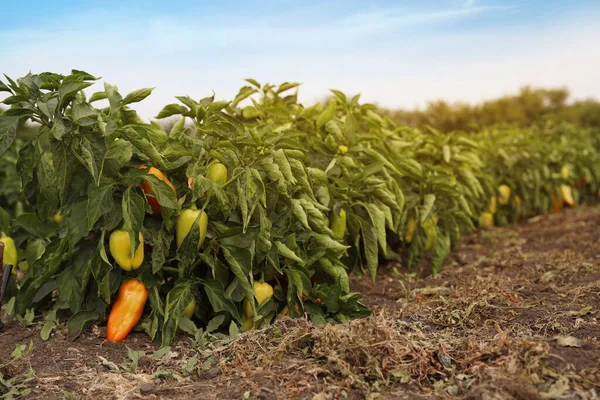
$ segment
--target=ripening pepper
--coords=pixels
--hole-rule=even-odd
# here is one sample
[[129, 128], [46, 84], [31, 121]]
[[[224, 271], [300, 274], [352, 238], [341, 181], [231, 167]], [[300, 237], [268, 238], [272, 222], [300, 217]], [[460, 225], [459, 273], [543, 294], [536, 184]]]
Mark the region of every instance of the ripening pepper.
[[149, 292], [143, 283], [136, 279], [129, 279], [121, 284], [118, 294], [117, 300], [112, 307], [108, 320], [106, 332], [106, 337], [108, 341], [119, 342], [125, 339], [130, 332], [140, 320]]
[[340, 239], [344, 238], [346, 230], [346, 221], [347, 217], [346, 213], [344, 209], [340, 209], [339, 215], [334, 212], [332, 215], [331, 220], [330, 227], [336, 237]]
[[565, 165], [561, 168], [560, 176], [561, 174], [561, 178], [565, 179], [565, 180], [569, 178], [570, 174], [570, 170], [569, 166]]
[[422, 225], [426, 235], [427, 241], [426, 239], [425, 251], [431, 250], [435, 244], [437, 240], [437, 233], [436, 226], [438, 218], [434, 216], [433, 218], [425, 221]]
[[64, 217], [59, 210], [58, 212], [54, 214], [51, 218], [54, 223], [56, 224], [60, 224], [63, 222], [64, 218]]
[[209, 165], [207, 171], [206, 176], [211, 182], [223, 185], [227, 180], [228, 172], [227, 167], [223, 164], [219, 162], [216, 162]]
[[571, 188], [568, 185], [562, 184], [560, 186], [561, 195], [563, 199], [563, 204], [565, 204], [569, 206], [574, 206], [575, 204]]
[[[273, 287], [269, 284], [265, 282], [254, 282], [254, 295], [258, 305], [259, 306], [265, 301], [272, 297], [274, 293]], [[242, 327], [243, 325], [244, 330], [249, 330], [254, 327], [254, 323], [253, 319], [254, 315], [250, 302], [246, 299], [244, 299], [243, 304]]]
[[488, 209], [489, 213], [494, 214], [496, 214], [497, 210], [497, 204], [498, 200], [496, 196], [492, 196], [490, 200], [490, 203]]
[[417, 222], [415, 218], [413, 217], [409, 217], [407, 223], [406, 227], [405, 242], [407, 243], [411, 243], [417, 226]]
[[284, 317], [289, 315], [289, 307], [286, 305], [281, 311], [279, 314], [279, 317]]
[[9, 264], [13, 265], [12, 271], [13, 275], [17, 273], [17, 251], [14, 240], [10, 237], [6, 236], [3, 233], [1, 238], [0, 236], [0, 242], [4, 242], [4, 251], [3, 264]]
[[202, 245], [206, 234], [208, 222], [208, 216], [204, 211], [191, 209], [183, 209], [177, 220], [176, 227], [176, 239], [177, 247], [180, 247], [186, 236], [187, 236], [196, 220], [199, 226], [200, 236], [198, 247]]
[[517, 195], [514, 197], [514, 201], [517, 207], [520, 207], [522, 204], [522, 200], [520, 196], [518, 195]]
[[[146, 199], [151, 208], [153, 215], [160, 215], [161, 211], [160, 204], [154, 196], [153, 192], [148, 182], [144, 181], [141, 185], [141, 187], [146, 196]], [[172, 188], [173, 192], [176, 192], [175, 188], [171, 181], [158, 169], [154, 167], [150, 167], [143, 165], [139, 166], [140, 169], [148, 169], [148, 173], [157, 177], [166, 183]]]
[[130, 234], [125, 230], [115, 230], [111, 235], [109, 241], [109, 247], [111, 255], [123, 270], [129, 271], [133, 269], [137, 269], [142, 263], [144, 259], [144, 239], [141, 231], [139, 234], [139, 244], [132, 259], [131, 254]]
[[563, 205], [559, 202], [558, 197], [555, 192], [554, 194], [553, 192], [553, 206], [552, 208], [554, 212], [557, 212], [561, 210], [562, 206]]
[[508, 204], [510, 198], [511, 192], [511, 190], [509, 186], [505, 184], [503, 184], [498, 187], [498, 189], [500, 193], [500, 197], [498, 198], [498, 202], [500, 205], [504, 205]]
[[482, 212], [479, 219], [479, 226], [482, 227], [486, 227], [493, 226], [494, 224], [494, 217], [492, 213], [490, 212]]

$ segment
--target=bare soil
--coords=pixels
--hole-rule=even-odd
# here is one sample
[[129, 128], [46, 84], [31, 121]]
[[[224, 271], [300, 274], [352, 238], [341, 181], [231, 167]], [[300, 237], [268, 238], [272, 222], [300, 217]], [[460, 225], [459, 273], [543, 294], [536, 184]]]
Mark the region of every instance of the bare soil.
[[[518, 225], [488, 229], [465, 236], [438, 276], [420, 279], [393, 263], [381, 267], [376, 284], [361, 276], [353, 278], [353, 290], [363, 293], [363, 302], [373, 310], [372, 317], [337, 325], [315, 326], [303, 320], [280, 319], [273, 327], [240, 335], [236, 340], [206, 335], [201, 341], [183, 337], [166, 352], [155, 354], [158, 349], [143, 333], [133, 333], [121, 344], [104, 341], [103, 327], [95, 326], [75, 340], [67, 337], [63, 328], [54, 332], [48, 342], [40, 339], [41, 324], [24, 327], [11, 320], [0, 335], [0, 397], [9, 386], [16, 397], [53, 399], [74, 398], [133, 399], [278, 399], [295, 398], [321, 400], [338, 398], [361, 399], [416, 399], [445, 398], [492, 399], [599, 399], [600, 383], [600, 208], [583, 207], [523, 222]], [[33, 343], [33, 351], [11, 362], [11, 356], [17, 344]]]

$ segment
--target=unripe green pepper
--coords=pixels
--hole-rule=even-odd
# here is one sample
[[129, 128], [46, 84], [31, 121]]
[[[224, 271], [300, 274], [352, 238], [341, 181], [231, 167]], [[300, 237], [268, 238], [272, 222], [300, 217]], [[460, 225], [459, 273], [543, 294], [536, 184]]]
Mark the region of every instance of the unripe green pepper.
[[331, 221], [330, 225], [331, 229], [337, 238], [341, 239], [345, 236], [346, 226], [346, 213], [344, 209], [340, 209], [339, 215], [334, 213], [332, 214]]
[[3, 242], [5, 246], [4, 249], [4, 256], [3, 260], [4, 264], [9, 264], [13, 265], [12, 271], [15, 275], [17, 271], [17, 251], [14, 240], [12, 238], [2, 234], [2, 237], [0, 237], [0, 242]]
[[187, 307], [183, 310], [182, 315], [183, 316], [189, 319], [192, 317], [195, 311], [196, 304], [195, 300], [192, 300]]
[[190, 231], [195, 221], [198, 220], [197, 223], [199, 225], [200, 237], [198, 247], [200, 247], [204, 240], [206, 234], [208, 221], [208, 216], [204, 211], [191, 209], [183, 209], [177, 220], [176, 229], [176, 239], [177, 247], [180, 247], [183, 241]]
[[223, 185], [227, 180], [228, 172], [227, 167], [223, 164], [219, 162], [215, 162], [208, 167], [206, 175], [206, 178], [210, 180], [211, 182]]
[[144, 239], [141, 231], [139, 234], [139, 245], [136, 250], [132, 259], [131, 254], [130, 234], [125, 230], [116, 230], [110, 235], [109, 244], [110, 253], [117, 263], [123, 270], [128, 271], [139, 268], [144, 259]]
[[[269, 283], [263, 282], [254, 282], [254, 295], [259, 306], [265, 301], [269, 298], [273, 296], [274, 292], [273, 287]], [[250, 302], [246, 299], [244, 299], [243, 304], [242, 326], [245, 330], [249, 330], [254, 327], [254, 323], [253, 319], [254, 315]]]

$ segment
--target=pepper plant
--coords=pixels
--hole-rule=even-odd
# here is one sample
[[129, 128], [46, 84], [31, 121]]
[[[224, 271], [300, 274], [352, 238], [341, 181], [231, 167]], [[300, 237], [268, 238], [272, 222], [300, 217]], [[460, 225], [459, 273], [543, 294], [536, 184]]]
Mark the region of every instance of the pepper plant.
[[[462, 235], [478, 226], [502, 224], [575, 204], [597, 202], [600, 195], [600, 142], [597, 130], [561, 124], [530, 128], [493, 127], [472, 133], [411, 129], [380, 115], [376, 106], [334, 90], [329, 101], [306, 107], [297, 98], [298, 83], [261, 84], [250, 78], [232, 102], [179, 96], [159, 112], [155, 119], [180, 118], [168, 131], [156, 121], [145, 122], [129, 107], [152, 94], [151, 88], [137, 90], [124, 96], [110, 83], [93, 92], [97, 77], [75, 69], [68, 75], [42, 73], [0, 83], [8, 109], [0, 114], [0, 229], [18, 268], [8, 290], [16, 314], [52, 311], [68, 317], [67, 328], [77, 334], [89, 323], [107, 322], [107, 339], [122, 341], [132, 329], [141, 329], [163, 346], [172, 342], [178, 331], [194, 332], [193, 323], [231, 331], [260, 328], [281, 317], [306, 318], [316, 323], [341, 322], [370, 313], [351, 289], [349, 273], [354, 270], [368, 273], [373, 280], [383, 260], [396, 260], [408, 268], [419, 268], [429, 259], [431, 271], [436, 274]], [[39, 125], [38, 133], [25, 141], [17, 137], [17, 130], [27, 120]]]

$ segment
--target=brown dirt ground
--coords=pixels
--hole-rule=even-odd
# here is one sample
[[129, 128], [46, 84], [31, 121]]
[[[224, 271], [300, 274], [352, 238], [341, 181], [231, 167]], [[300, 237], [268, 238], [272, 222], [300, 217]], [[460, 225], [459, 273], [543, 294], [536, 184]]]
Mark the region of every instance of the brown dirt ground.
[[[95, 327], [75, 340], [66, 337], [64, 329], [53, 333], [49, 341], [40, 340], [40, 325], [24, 327], [11, 320], [0, 335], [0, 398], [3, 390], [1, 375], [18, 391], [30, 390], [26, 398], [183, 399], [266, 399], [295, 398], [321, 400], [337, 398], [364, 399], [405, 399], [454, 398], [477, 399], [598, 399], [600, 385], [600, 208], [582, 208], [525, 221], [517, 226], [493, 228], [466, 236], [448, 259], [441, 275], [417, 280], [393, 263], [382, 267], [375, 285], [367, 279], [353, 279], [353, 290], [363, 293], [363, 302], [372, 308], [374, 316], [340, 325], [314, 326], [303, 320], [280, 319], [273, 327], [241, 335], [234, 341], [212, 339], [203, 346], [184, 337], [163, 356], [151, 356], [157, 349], [143, 334], [133, 333], [120, 345], [103, 340], [103, 327]], [[10, 363], [15, 344], [29, 344], [31, 340], [34, 352]], [[137, 364], [127, 350], [141, 351]]]

